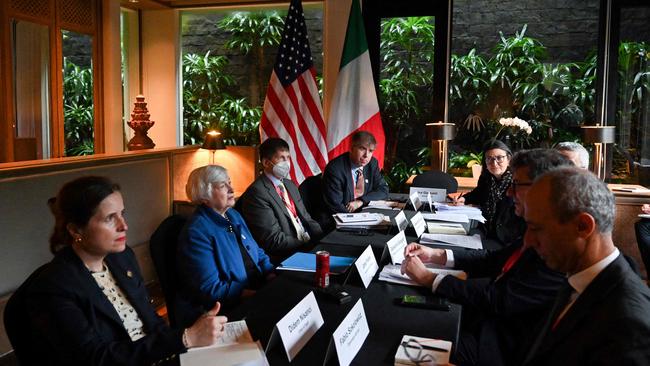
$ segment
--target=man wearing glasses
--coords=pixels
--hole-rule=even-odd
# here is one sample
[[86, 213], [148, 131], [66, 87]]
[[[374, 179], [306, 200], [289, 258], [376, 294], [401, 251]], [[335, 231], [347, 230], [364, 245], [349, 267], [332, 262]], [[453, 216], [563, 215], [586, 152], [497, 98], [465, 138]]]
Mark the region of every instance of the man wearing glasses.
[[[504, 248], [496, 250], [456, 250], [434, 249], [411, 243], [406, 248], [402, 271], [418, 283], [431, 288], [436, 293], [464, 306], [463, 322], [459, 342], [452, 362], [465, 365], [503, 365], [516, 364], [521, 342], [552, 304], [559, 288], [567, 282], [565, 276], [548, 268], [534, 250], [528, 249], [521, 239]], [[561, 166], [569, 166], [571, 162], [554, 149], [533, 149], [515, 154], [510, 164], [513, 174], [512, 183], [507, 193], [514, 201], [516, 215], [524, 217], [524, 200], [534, 179], [544, 173]], [[466, 281], [452, 276], [437, 276], [425, 268], [424, 262], [433, 263], [464, 270], [470, 275]]]

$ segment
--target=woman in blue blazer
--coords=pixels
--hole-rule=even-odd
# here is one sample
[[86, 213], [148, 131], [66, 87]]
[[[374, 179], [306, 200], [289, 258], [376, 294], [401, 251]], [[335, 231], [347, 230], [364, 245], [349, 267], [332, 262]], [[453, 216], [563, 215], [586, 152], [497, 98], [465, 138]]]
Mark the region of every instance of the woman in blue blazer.
[[190, 175], [186, 187], [187, 196], [198, 206], [181, 233], [179, 243], [178, 268], [180, 273], [181, 295], [193, 305], [208, 310], [215, 301], [220, 301], [227, 306], [235, 305], [241, 297], [248, 297], [268, 279], [272, 276], [273, 267], [269, 258], [254, 240], [241, 215], [232, 208], [235, 202], [231, 181], [225, 169], [217, 165], [209, 165], [195, 169]]
[[41, 267], [14, 293], [6, 308], [17, 318], [4, 317], [9, 335], [21, 364], [32, 365], [141, 365], [160, 364], [175, 360], [175, 356], [188, 348], [213, 344], [221, 336], [226, 318], [217, 315], [219, 303], [188, 329], [170, 329], [150, 305], [144, 282], [133, 252], [126, 244], [127, 225], [124, 215], [124, 206], [119, 186], [102, 177], [83, 177], [64, 185], [52, 206], [57, 221], [49, 244], [55, 256], [51, 262]]

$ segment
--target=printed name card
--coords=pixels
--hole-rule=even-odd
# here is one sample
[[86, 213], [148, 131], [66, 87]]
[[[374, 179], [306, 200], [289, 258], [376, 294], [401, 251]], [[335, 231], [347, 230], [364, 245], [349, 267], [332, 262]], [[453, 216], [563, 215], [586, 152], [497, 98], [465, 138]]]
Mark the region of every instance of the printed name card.
[[411, 218], [411, 222], [415, 230], [416, 234], [417, 237], [420, 238], [424, 232], [427, 226], [423, 216], [422, 213], [418, 212]]
[[418, 195], [421, 201], [427, 200], [428, 194], [431, 194], [433, 202], [445, 202], [446, 198], [446, 193], [447, 195], [446, 189], [435, 188], [415, 187], [410, 187], [409, 192], [409, 196], [416, 194]]
[[352, 361], [362, 346], [370, 331], [364, 309], [363, 304], [360, 298], [355, 305], [338, 327], [333, 334], [333, 340], [340, 366], [348, 366]]
[[403, 230], [398, 233], [386, 243], [389, 252], [392, 264], [400, 264], [404, 259], [404, 250], [407, 244], [405, 235]]
[[284, 346], [289, 361], [291, 361], [324, 323], [324, 321], [313, 292], [311, 292], [302, 300], [277, 323], [267, 346], [267, 351], [270, 346], [277, 330]]
[[[416, 211], [422, 206], [422, 202], [419, 196], [417, 191], [414, 192], [412, 191], [409, 196], [410, 201], [413, 207]], [[410, 189], [413, 190], [413, 188]]]
[[365, 288], [367, 288], [372, 280], [378, 269], [378, 265], [372, 250], [372, 248], [369, 244], [368, 246], [355, 262], [356, 269], [360, 275], [362, 281]]
[[401, 211], [395, 216], [395, 221], [399, 232], [400, 231], [404, 231], [408, 226], [408, 221], [404, 212], [405, 211]]
[[430, 212], [434, 212], [434, 205], [431, 192], [427, 192], [427, 199], [429, 207]]

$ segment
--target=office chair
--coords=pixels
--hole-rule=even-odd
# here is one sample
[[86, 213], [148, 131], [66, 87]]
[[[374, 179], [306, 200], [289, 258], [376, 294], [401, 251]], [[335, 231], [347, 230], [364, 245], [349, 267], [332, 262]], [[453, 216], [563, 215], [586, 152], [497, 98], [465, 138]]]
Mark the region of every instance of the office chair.
[[437, 170], [433, 171], [427, 171], [423, 173], [416, 176], [413, 181], [412, 186], [415, 187], [433, 188], [446, 189], [447, 193], [453, 193], [457, 192], [458, 187], [458, 183], [455, 178], [451, 175], [447, 173], [440, 171]]
[[635, 229], [636, 239], [639, 251], [641, 255], [642, 260], [647, 272], [647, 276], [650, 277], [650, 220], [646, 219], [641, 219], [635, 223]]
[[[171, 215], [162, 221], [150, 238], [150, 251], [154, 266], [162, 288], [165, 299], [169, 321], [172, 327], [180, 327], [190, 325], [201, 313], [200, 309], [195, 309], [188, 303], [177, 296], [179, 285], [177, 274], [176, 261], [177, 253], [178, 239], [182, 229], [187, 221], [186, 217], [179, 215]], [[185, 325], [186, 320], [191, 323]]]
[[35, 338], [30, 325], [30, 316], [27, 311], [24, 294], [29, 287], [31, 282], [46, 268], [45, 264], [34, 271], [16, 291], [12, 295], [6, 305], [4, 312], [4, 323], [6, 332], [10, 342], [13, 347], [16, 358], [21, 365], [35, 365], [43, 362], [38, 351], [38, 342]]
[[307, 178], [300, 184], [299, 189], [303, 202], [307, 211], [314, 220], [318, 222], [324, 232], [327, 232], [334, 228], [334, 222], [325, 205], [323, 199], [322, 174], [318, 174]]

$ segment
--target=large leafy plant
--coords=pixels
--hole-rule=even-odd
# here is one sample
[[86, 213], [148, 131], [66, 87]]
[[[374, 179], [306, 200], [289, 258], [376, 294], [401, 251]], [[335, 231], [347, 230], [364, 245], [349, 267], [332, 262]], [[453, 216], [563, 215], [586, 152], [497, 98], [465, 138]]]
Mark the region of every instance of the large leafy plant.
[[421, 105], [429, 102], [421, 100], [421, 95], [431, 94], [421, 92], [431, 87], [433, 75], [432, 66], [434, 50], [435, 29], [431, 17], [409, 17], [407, 18], [395, 18], [382, 22], [381, 39], [382, 78], [380, 82], [380, 102], [383, 122], [386, 133], [386, 166], [390, 169], [397, 154], [398, 143], [402, 138], [402, 132], [404, 128], [424, 124]]
[[65, 153], [66, 156], [86, 155], [94, 153], [94, 121], [93, 98], [93, 88], [92, 67], [79, 67], [64, 57], [63, 80], [63, 94]]
[[250, 107], [244, 98], [236, 98], [231, 95], [231, 90], [235, 88], [235, 81], [225, 72], [229, 60], [223, 56], [212, 56], [208, 50], [205, 55], [187, 54], [183, 57], [183, 110], [184, 138], [185, 144], [200, 144], [207, 129], [217, 129], [226, 136], [226, 143], [233, 145], [250, 145], [256, 143], [258, 138], [257, 133], [261, 111], [259, 107]]

